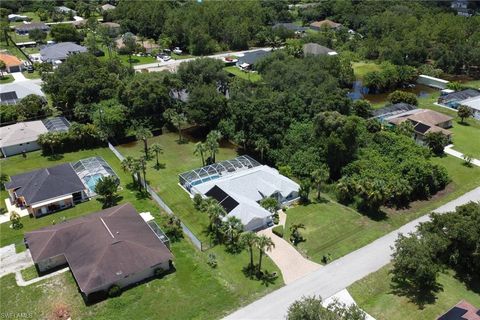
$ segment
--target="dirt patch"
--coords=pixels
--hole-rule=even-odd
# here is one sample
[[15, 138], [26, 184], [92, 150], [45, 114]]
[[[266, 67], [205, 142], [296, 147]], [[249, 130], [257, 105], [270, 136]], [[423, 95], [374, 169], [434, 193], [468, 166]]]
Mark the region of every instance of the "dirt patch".
[[66, 304], [62, 302], [57, 302], [52, 306], [52, 311], [49, 317], [50, 320], [63, 320], [70, 319], [71, 315], [71, 311], [70, 307]]

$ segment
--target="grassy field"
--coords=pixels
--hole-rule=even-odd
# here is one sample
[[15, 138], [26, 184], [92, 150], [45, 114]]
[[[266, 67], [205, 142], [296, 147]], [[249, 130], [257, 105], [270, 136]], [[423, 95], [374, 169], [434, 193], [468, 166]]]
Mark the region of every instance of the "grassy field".
[[14, 80], [13, 76], [8, 74], [4, 74], [0, 79], [0, 84], [5, 84], [13, 82]]
[[356, 79], [362, 79], [367, 73], [375, 71], [379, 71], [383, 68], [378, 64], [374, 62], [363, 61], [361, 62], [353, 62], [352, 65]]
[[[385, 209], [386, 219], [375, 221], [358, 213], [350, 208], [341, 205], [328, 198], [326, 203], [312, 203], [306, 206], [300, 205], [287, 210], [287, 230], [292, 224], [305, 223], [306, 229], [300, 231], [306, 240], [298, 245], [299, 250], [314, 261], [320, 263], [323, 255], [330, 254], [332, 259], [338, 258], [363, 246], [414, 219], [430, 212], [443, 204], [452, 200], [472, 189], [480, 185], [480, 168], [476, 167], [470, 168], [464, 166], [462, 160], [448, 156], [441, 158], [433, 158], [432, 161], [446, 167], [452, 182], [446, 189], [427, 201], [417, 201], [412, 203], [410, 209], [402, 210]], [[285, 239], [289, 238], [289, 230]]]
[[22, 270], [21, 271], [21, 275], [22, 273], [23, 280], [28, 281], [38, 277], [39, 276], [37, 270], [35, 266], [31, 266], [27, 268]]
[[247, 80], [253, 82], [257, 82], [262, 80], [262, 79], [261, 75], [256, 72], [245, 72], [234, 66], [228, 66], [230, 67], [225, 67], [224, 70], [242, 79]]
[[30, 79], [40, 79], [41, 77], [41, 76], [37, 70], [36, 69], [33, 73], [25, 72], [27, 71], [23, 72], [22, 72], [25, 77], [25, 78]]
[[[189, 319], [206, 319], [217, 318], [249, 302], [282, 285], [281, 276], [269, 284], [246, 278], [242, 270], [248, 263], [249, 257], [247, 251], [234, 255], [226, 253], [224, 246], [217, 246], [205, 252], [198, 251], [186, 239], [171, 245], [175, 260], [176, 271], [160, 279], [156, 279], [126, 291], [120, 297], [108, 300], [87, 307], [81, 298], [74, 280], [69, 272], [45, 280], [27, 287], [17, 287], [13, 274], [0, 278], [0, 289], [5, 298], [0, 305], [0, 313], [11, 312], [33, 312], [33, 318], [50, 318], [58, 306], [65, 305], [74, 319], [155, 319], [160, 315], [164, 318]], [[123, 172], [120, 168], [120, 161], [106, 148], [63, 154], [60, 160], [51, 160], [41, 156], [40, 152], [29, 153], [26, 159], [19, 156], [1, 160], [2, 171], [10, 175], [94, 156], [102, 156], [120, 177], [122, 202], [131, 202], [139, 212], [150, 211], [159, 223], [163, 214], [153, 201], [127, 187], [131, 180], [130, 175]], [[23, 228], [19, 230], [11, 230], [8, 223], [0, 224], [0, 246], [21, 243], [25, 232], [47, 226], [64, 218], [69, 219], [100, 210], [102, 206], [97, 200], [93, 199], [75, 207], [36, 219], [26, 217], [22, 218]], [[173, 193], [186, 195], [175, 183], [177, 173], [172, 173], [174, 178], [159, 181], [172, 183]], [[209, 253], [216, 254], [218, 266], [215, 270], [206, 264]], [[267, 256], [265, 263], [265, 271], [281, 273]], [[175, 135], [167, 135], [167, 139], [162, 141], [165, 148], [169, 147], [168, 140], [174, 145]], [[191, 158], [191, 151], [193, 144], [182, 145]], [[172, 167], [181, 157], [176, 158], [172, 155], [169, 163]], [[25, 271], [28, 278], [32, 276], [31, 270]], [[198, 159], [191, 159], [190, 167], [196, 166], [193, 162]], [[192, 205], [187, 195], [185, 203]], [[28, 298], [29, 304], [20, 303]], [[166, 172], [158, 172], [157, 177], [161, 176]]]
[[[207, 236], [203, 233], [208, 225], [208, 217], [195, 209], [189, 195], [178, 184], [178, 174], [197, 168], [202, 166], [201, 159], [193, 154], [194, 148], [194, 142], [178, 144], [178, 135], [175, 133], [168, 133], [149, 139], [149, 144], [158, 143], [162, 146], [164, 151], [160, 158], [160, 162], [164, 165], [162, 169], [155, 169], [155, 159], [150, 161], [147, 173], [147, 179], [152, 188], [164, 199], [167, 204], [198, 237], [203, 241], [207, 241]], [[135, 143], [119, 146], [118, 149], [122, 154], [136, 157], [143, 153], [143, 143]], [[231, 159], [237, 156], [235, 150], [228, 148], [221, 148], [217, 156], [217, 160]]]
[[398, 296], [392, 293], [390, 287], [389, 265], [357, 282], [348, 288], [349, 291], [359, 306], [372, 316], [378, 320], [429, 319], [435, 319], [439, 316], [447, 311], [461, 300], [464, 299], [476, 306], [480, 306], [480, 294], [474, 292], [467, 289], [463, 283], [456, 280], [451, 272], [442, 273], [439, 278], [439, 283], [443, 285], [443, 292], [440, 292], [436, 301], [432, 304], [426, 305], [424, 309], [419, 309], [414, 303], [409, 302], [407, 298]]

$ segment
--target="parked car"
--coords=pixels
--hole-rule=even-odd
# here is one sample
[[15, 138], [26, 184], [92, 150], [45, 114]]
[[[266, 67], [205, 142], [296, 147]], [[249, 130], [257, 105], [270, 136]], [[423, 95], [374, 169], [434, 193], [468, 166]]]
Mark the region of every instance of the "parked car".
[[164, 54], [160, 54], [158, 55], [157, 56], [157, 60], [169, 61], [172, 58], [168, 55]]
[[173, 50], [173, 54], [174, 53], [179, 55], [183, 53], [183, 52], [179, 47], [175, 47]]
[[34, 71], [34, 69], [32, 65], [30, 63], [27, 67], [27, 72], [29, 73], [33, 73]]

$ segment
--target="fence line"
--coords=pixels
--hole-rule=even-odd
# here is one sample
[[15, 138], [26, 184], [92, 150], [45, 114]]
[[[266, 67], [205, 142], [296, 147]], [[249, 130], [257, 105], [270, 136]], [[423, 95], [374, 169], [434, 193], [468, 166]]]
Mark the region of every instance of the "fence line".
[[[163, 200], [149, 185], [145, 183], [147, 192], [151, 195], [152, 198], [167, 214], [175, 216], [173, 212]], [[179, 219], [180, 221], [183, 232], [188, 236], [197, 249], [202, 251], [203, 247], [202, 243], [188, 227]], [[122, 161], [126, 158], [108, 141], [108, 146], [111, 151], [115, 154], [120, 161]]]

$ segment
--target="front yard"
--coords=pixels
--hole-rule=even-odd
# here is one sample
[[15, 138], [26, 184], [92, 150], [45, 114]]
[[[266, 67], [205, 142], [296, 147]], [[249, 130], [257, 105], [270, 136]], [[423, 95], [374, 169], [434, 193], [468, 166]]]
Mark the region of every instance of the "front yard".
[[480, 306], [480, 294], [474, 292], [466, 288], [465, 285], [454, 277], [452, 272], [440, 273], [439, 282], [443, 287], [443, 291], [439, 293], [436, 301], [432, 304], [427, 304], [423, 310], [413, 303], [409, 302], [407, 298], [398, 296], [392, 293], [390, 286], [390, 282], [391, 276], [389, 275], [390, 265], [389, 265], [351, 285], [348, 289], [357, 304], [365, 311], [378, 320], [429, 319], [435, 319], [439, 316], [447, 311], [461, 300], [464, 299], [476, 306]]
[[235, 66], [231, 66], [223, 68], [225, 71], [235, 76], [248, 81], [255, 82], [261, 81], [262, 79], [261, 75], [257, 72], [247, 72], [242, 70]]
[[402, 210], [385, 209], [386, 218], [378, 221], [373, 220], [361, 214], [350, 208], [337, 203], [329, 197], [324, 197], [328, 202], [320, 203], [312, 203], [308, 205], [299, 205], [287, 211], [287, 229], [285, 237], [288, 241], [290, 232], [289, 227], [293, 224], [303, 223], [306, 228], [300, 231], [306, 240], [298, 245], [300, 251], [317, 263], [321, 263], [323, 255], [330, 255], [331, 259], [336, 259], [351, 252], [396, 229], [410, 221], [423, 215], [456, 198], [480, 185], [480, 168], [476, 167], [469, 168], [463, 165], [462, 160], [449, 156], [441, 158], [432, 158], [433, 162], [446, 167], [452, 182], [447, 188], [427, 201], [417, 201], [412, 203], [410, 209]]

